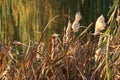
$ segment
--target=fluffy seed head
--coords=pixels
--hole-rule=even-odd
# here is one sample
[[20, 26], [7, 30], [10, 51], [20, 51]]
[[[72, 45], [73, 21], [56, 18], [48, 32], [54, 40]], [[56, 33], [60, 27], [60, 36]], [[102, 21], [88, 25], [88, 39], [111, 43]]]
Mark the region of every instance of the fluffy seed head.
[[72, 25], [72, 27], [74, 34], [76, 31], [77, 33], [80, 27], [79, 21], [80, 21], [82, 17], [80, 13], [81, 12], [77, 12], [75, 16], [75, 19]]
[[98, 18], [95, 25], [95, 34], [94, 32], [95, 35], [100, 34], [101, 31], [105, 29], [106, 23], [105, 25], [105, 20], [103, 15], [102, 15], [99, 17]]
[[71, 25], [72, 25], [69, 19], [68, 24], [66, 31], [66, 34], [71, 32]]
[[59, 39], [59, 34], [54, 33], [52, 36], [52, 49], [51, 53], [52, 51], [51, 58], [52, 59], [54, 59], [55, 55], [59, 50], [59, 43], [60, 37]]
[[80, 25], [78, 21], [74, 21], [72, 25], [72, 27], [74, 34], [76, 31], [77, 33], [80, 27]]
[[54, 33], [52, 36], [52, 52], [54, 49], [54, 51], [58, 49], [59, 43], [58, 42], [59, 38], [59, 34]]
[[66, 33], [64, 37], [66, 37], [66, 41], [65, 42], [69, 41], [71, 34], [71, 28], [72, 24], [71, 23], [69, 19], [67, 29], [66, 28]]
[[77, 12], [75, 16], [75, 20], [79, 22], [80, 21], [82, 17], [80, 12]]

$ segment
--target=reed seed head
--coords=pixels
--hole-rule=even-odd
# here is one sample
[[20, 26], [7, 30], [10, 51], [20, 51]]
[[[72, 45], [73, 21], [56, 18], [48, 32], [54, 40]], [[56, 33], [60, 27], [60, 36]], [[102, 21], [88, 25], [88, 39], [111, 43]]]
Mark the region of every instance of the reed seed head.
[[80, 12], [77, 12], [75, 16], [75, 20], [79, 22], [80, 21], [82, 17]]
[[52, 36], [52, 48], [51, 53], [52, 51], [51, 57], [52, 61], [54, 59], [56, 54], [59, 50], [59, 43], [60, 37], [59, 39], [59, 34], [54, 33]]
[[74, 33], [79, 31], [80, 26], [79, 22], [75, 21], [74, 20], [72, 27]]
[[37, 48], [37, 52], [42, 52], [43, 51], [44, 43], [41, 42], [38, 46]]
[[52, 36], [52, 51], [54, 51], [58, 50], [58, 45], [59, 43], [58, 42], [59, 38], [59, 34], [54, 33]]
[[57, 44], [58, 43], [59, 35], [59, 34], [54, 33], [52, 36], [52, 44]]
[[98, 18], [95, 25], [95, 34], [94, 32], [95, 35], [100, 34], [101, 31], [104, 30], [106, 25], [104, 16], [102, 15], [99, 17]]
[[75, 16], [75, 19], [72, 25], [72, 27], [74, 34], [76, 31], [77, 33], [80, 27], [79, 21], [80, 21], [82, 17], [81, 16], [80, 12], [77, 12]]
[[70, 21], [69, 19], [68, 24], [66, 31], [66, 35], [67, 34], [71, 32], [71, 25], [72, 25]]

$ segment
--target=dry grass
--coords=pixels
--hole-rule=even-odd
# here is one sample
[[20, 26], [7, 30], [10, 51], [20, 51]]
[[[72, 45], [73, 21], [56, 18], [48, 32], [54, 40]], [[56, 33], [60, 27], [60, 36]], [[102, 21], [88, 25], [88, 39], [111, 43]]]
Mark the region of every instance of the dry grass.
[[[47, 48], [41, 45], [42, 41], [43, 36], [44, 38], [44, 33], [48, 25], [45, 28], [41, 36], [40, 40], [36, 45], [35, 41], [34, 44], [29, 40], [27, 45], [21, 42], [15, 42], [7, 46], [0, 42], [0, 79], [3, 80], [120, 80], [120, 45], [119, 43], [115, 43], [115, 39], [110, 39], [110, 37], [115, 37], [110, 34], [110, 30], [109, 26], [103, 34], [102, 33], [102, 38], [105, 40], [99, 45], [98, 46], [99, 35], [95, 35], [95, 36], [90, 33], [89, 30], [92, 26], [93, 22], [82, 32], [77, 37], [76, 34], [71, 30], [71, 31], [67, 33], [65, 29], [64, 32], [64, 39], [62, 42], [62, 38], [60, 39], [59, 35], [55, 34], [51, 37], [51, 42], [47, 44], [50, 46]], [[98, 57], [100, 58], [95, 61], [95, 56], [96, 50], [99, 48], [104, 48], [104, 52]], [[23, 52], [19, 53], [19, 48], [22, 46], [26, 46], [26, 50]], [[50, 24], [57, 16], [51, 20], [48, 24]], [[67, 40], [66, 41], [66, 36], [68, 37]], [[72, 34], [70, 35], [68, 36], [68, 34]], [[35, 56], [39, 55], [39, 57]]]

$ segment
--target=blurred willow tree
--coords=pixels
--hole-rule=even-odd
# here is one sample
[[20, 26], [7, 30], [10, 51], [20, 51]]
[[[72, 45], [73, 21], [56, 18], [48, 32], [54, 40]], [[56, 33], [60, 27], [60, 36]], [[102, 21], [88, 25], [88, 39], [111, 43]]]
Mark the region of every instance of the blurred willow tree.
[[110, 6], [112, 5], [113, 1], [114, 0], [0, 0], [0, 38], [5, 44], [9, 44], [9, 42], [11, 42], [15, 40], [23, 42], [27, 40], [29, 38], [34, 41], [38, 41], [40, 36], [40, 32], [41, 32], [48, 22], [50, 20], [54, 17], [54, 16], [59, 15], [61, 16], [58, 18], [50, 25], [49, 26], [46, 32], [44, 41], [48, 41], [47, 37], [49, 36], [54, 32], [61, 33], [62, 30], [63, 32], [63, 28], [67, 22], [68, 18], [64, 15], [68, 15], [74, 18], [75, 13], [79, 10], [82, 14], [83, 19], [82, 20], [80, 23], [82, 24], [80, 25], [88, 25], [90, 22], [95, 21], [98, 16], [102, 14], [106, 16]]

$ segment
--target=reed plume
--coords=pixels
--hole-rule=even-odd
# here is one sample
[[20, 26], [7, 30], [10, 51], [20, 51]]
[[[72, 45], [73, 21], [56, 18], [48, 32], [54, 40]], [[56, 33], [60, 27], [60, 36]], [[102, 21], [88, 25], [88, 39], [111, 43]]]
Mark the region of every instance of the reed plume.
[[37, 48], [37, 54], [36, 57], [38, 61], [41, 57], [40, 55], [42, 54], [44, 46], [44, 43], [40, 42], [40, 43]]
[[75, 16], [75, 19], [72, 25], [72, 27], [74, 34], [76, 31], [77, 33], [80, 27], [79, 21], [80, 21], [82, 17], [80, 12], [77, 12]]
[[59, 39], [59, 34], [55, 33], [52, 35], [52, 48], [51, 53], [52, 51], [51, 58], [52, 59], [54, 59], [55, 55], [55, 52], [56, 54], [59, 50], [59, 42], [58, 42], [60, 38]]
[[72, 25], [69, 19], [68, 24], [66, 31], [66, 42], [68, 42], [70, 40], [71, 36], [71, 25]]
[[102, 15], [99, 17], [98, 18], [95, 25], [95, 31], [94, 35], [96, 35], [100, 34], [102, 30], [104, 30], [106, 25], [105, 20], [103, 15]]
[[[102, 15], [99, 17], [98, 18], [95, 25], [95, 31], [94, 35], [100, 35], [98, 43], [98, 47], [103, 41], [101, 35], [101, 31], [105, 29], [106, 24], [105, 23], [105, 19], [103, 15]], [[101, 48], [97, 49], [95, 53], [96, 53], [95, 56], [95, 61], [99, 60], [100, 57], [103, 52], [103, 48], [99, 47]]]

